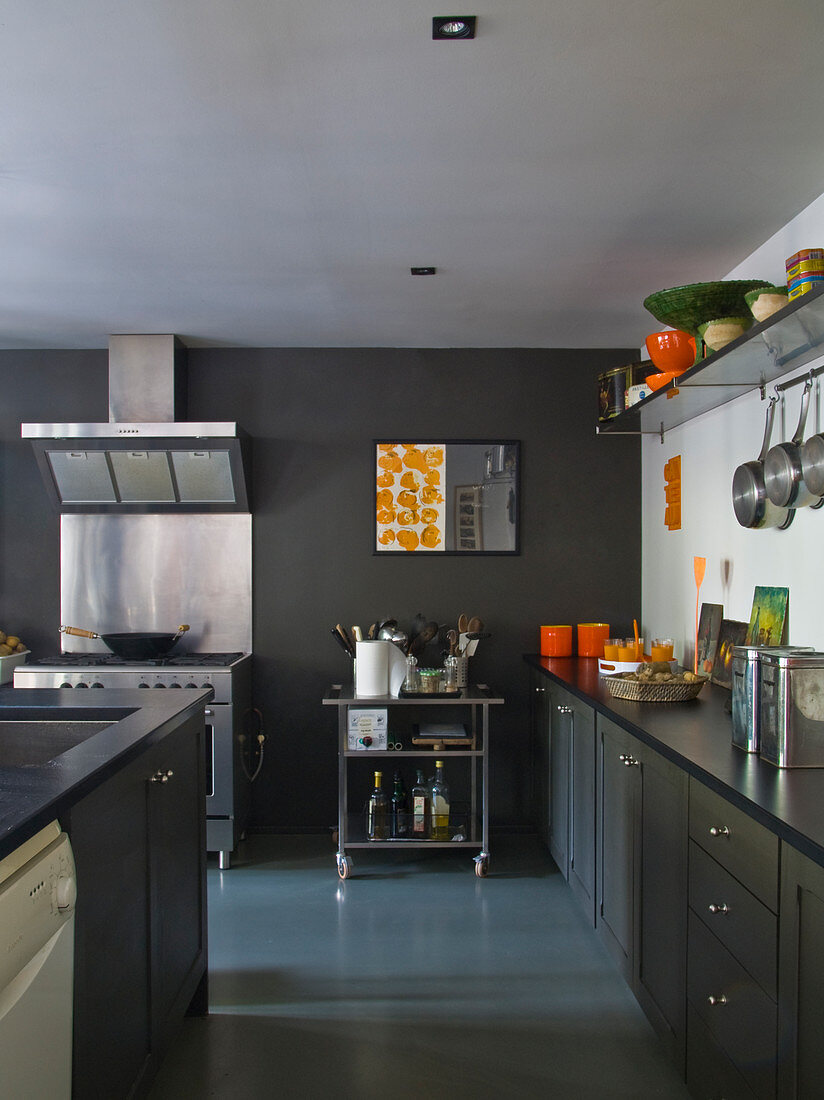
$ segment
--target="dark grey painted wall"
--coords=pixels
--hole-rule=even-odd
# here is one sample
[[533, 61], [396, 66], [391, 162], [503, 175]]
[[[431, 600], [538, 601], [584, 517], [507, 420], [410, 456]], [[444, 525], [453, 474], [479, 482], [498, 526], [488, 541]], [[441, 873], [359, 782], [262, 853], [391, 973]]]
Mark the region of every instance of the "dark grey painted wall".
[[[531, 823], [527, 678], [520, 654], [536, 650], [539, 623], [608, 620], [618, 633], [629, 631], [640, 604], [640, 448], [636, 438], [596, 436], [596, 374], [637, 357], [627, 350], [198, 349], [189, 352], [189, 417], [236, 420], [252, 435], [254, 471], [254, 704], [263, 712], [268, 739], [265, 764], [255, 788], [254, 823], [261, 827], [331, 827], [337, 814], [335, 712], [319, 703], [328, 686], [351, 675], [351, 666], [328, 632], [334, 622], [367, 624], [382, 616], [407, 622], [418, 612], [451, 623], [461, 611], [480, 615], [494, 634], [471, 661], [472, 680], [488, 682], [506, 696], [507, 706], [493, 712], [491, 817], [494, 824], [522, 827]], [[372, 438], [396, 436], [411, 438], [513, 437], [522, 440], [521, 555], [513, 557], [372, 556]], [[0, 352], [3, 377], [0, 530], [1, 628], [18, 630], [39, 656], [59, 651], [58, 519], [47, 503], [28, 444], [19, 440], [20, 421], [107, 419], [106, 351], [86, 352]]]

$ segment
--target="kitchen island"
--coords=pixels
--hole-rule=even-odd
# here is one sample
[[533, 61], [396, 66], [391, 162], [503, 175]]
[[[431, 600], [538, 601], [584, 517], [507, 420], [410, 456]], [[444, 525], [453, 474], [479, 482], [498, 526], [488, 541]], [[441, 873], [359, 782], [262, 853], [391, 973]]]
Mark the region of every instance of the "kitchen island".
[[824, 1049], [820, 1041], [820, 995], [824, 979], [824, 769], [779, 769], [731, 745], [730, 692], [710, 684], [690, 703], [656, 704], [624, 701], [611, 696], [593, 659], [526, 657], [530, 677], [538, 827], [574, 893], [696, 1097], [803, 1097], [824, 1094]]
[[71, 839], [77, 875], [74, 1008], [73, 1097], [119, 1097], [144, 1095], [186, 1011], [207, 1012], [205, 707], [209, 691], [161, 692], [99, 690], [79, 697], [76, 691], [3, 687], [0, 696], [0, 856], [8, 854], [55, 817]]

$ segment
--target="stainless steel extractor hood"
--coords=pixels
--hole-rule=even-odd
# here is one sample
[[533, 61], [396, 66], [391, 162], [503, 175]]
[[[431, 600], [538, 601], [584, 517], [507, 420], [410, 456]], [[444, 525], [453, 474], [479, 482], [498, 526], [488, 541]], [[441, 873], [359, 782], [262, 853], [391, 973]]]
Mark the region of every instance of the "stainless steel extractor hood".
[[50, 497], [62, 513], [249, 512], [249, 438], [234, 422], [192, 422], [177, 418], [185, 415], [186, 349], [174, 335], [115, 335], [109, 341], [109, 421], [105, 423], [21, 424], [22, 437], [31, 439]]

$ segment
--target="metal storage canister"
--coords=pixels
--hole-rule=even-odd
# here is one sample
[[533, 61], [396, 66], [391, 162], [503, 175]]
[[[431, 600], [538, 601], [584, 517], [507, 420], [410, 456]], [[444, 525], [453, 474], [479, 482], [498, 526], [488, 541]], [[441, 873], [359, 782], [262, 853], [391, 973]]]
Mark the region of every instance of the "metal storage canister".
[[598, 418], [600, 422], [608, 421], [625, 410], [625, 396], [628, 389], [643, 382], [655, 369], [651, 361], [645, 360], [624, 365], [598, 375], [599, 392], [598, 397]]
[[766, 652], [761, 655], [760, 710], [760, 757], [781, 768], [806, 767], [824, 767], [824, 652], [785, 654]]
[[761, 659], [764, 653], [814, 653], [813, 647], [740, 645], [732, 648], [732, 743], [747, 752], [756, 753], [760, 751], [760, 699]]

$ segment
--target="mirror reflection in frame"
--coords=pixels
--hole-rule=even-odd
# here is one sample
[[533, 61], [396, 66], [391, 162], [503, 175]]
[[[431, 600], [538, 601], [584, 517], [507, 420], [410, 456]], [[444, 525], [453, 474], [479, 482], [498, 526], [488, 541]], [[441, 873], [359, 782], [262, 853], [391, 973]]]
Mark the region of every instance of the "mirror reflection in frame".
[[494, 440], [381, 439], [373, 441], [375, 480], [375, 533], [372, 553], [516, 554], [520, 552], [519, 523], [520, 497], [520, 441]]

